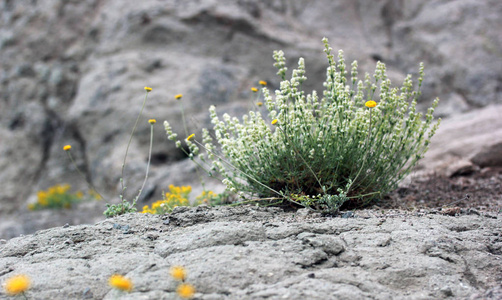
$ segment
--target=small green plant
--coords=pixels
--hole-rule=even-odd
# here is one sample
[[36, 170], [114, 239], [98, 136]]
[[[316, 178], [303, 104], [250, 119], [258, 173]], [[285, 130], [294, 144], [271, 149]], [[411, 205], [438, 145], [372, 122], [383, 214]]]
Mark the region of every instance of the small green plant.
[[[169, 188], [170, 191], [166, 193], [163, 193], [163, 199], [155, 202], [151, 204], [151, 208], [147, 205], [144, 206], [142, 213], [158, 214], [162, 214], [171, 213], [174, 208], [180, 206], [190, 206], [189, 196], [192, 190], [191, 186], [185, 186], [177, 187], [179, 186], [170, 185]], [[196, 197], [196, 201], [191, 205], [195, 206], [203, 203], [210, 204], [214, 201], [218, 201], [219, 199], [218, 195], [211, 191], [203, 191], [200, 195]]]
[[51, 187], [46, 190], [42, 190], [38, 191], [37, 196], [37, 203], [31, 203], [27, 206], [29, 210], [52, 209], [59, 209], [63, 208], [68, 209], [72, 207], [72, 205], [86, 200], [95, 199], [100, 200], [99, 196], [95, 192], [91, 191], [87, 197], [80, 190], [74, 193], [70, 192], [71, 186], [68, 184], [61, 185], [56, 185]]
[[[267, 115], [262, 117], [262, 109], [253, 110], [239, 119], [224, 113], [221, 120], [214, 106], [209, 109], [214, 129], [214, 137], [207, 129], [203, 129], [202, 142], [197, 141], [192, 134], [185, 141], [190, 152], [189, 157], [206, 170], [210, 176], [219, 176], [229, 191], [238, 193], [243, 197], [284, 201], [318, 210], [335, 211], [348, 200], [360, 206], [379, 198], [396, 187], [398, 182], [409, 173], [426, 151], [439, 123], [433, 124], [433, 112], [438, 103], [437, 98], [424, 116], [416, 111], [416, 105], [424, 75], [424, 66], [420, 64], [418, 84], [415, 90], [411, 75], [406, 76], [401, 88], [392, 87], [384, 63], [378, 62], [373, 76], [366, 74], [363, 81], [358, 79], [357, 61], [353, 62], [350, 71], [347, 67], [341, 50], [336, 61], [327, 39], [323, 39], [328, 62], [323, 95], [319, 96], [315, 91], [307, 95], [301, 88], [306, 79], [304, 60], [300, 57], [297, 69], [292, 72], [291, 80], [286, 79], [287, 70], [283, 51], [274, 51], [275, 65], [282, 80], [274, 98], [266, 87], [262, 88]], [[164, 124], [169, 140], [177, 140], [167, 120]], [[199, 151], [200, 147], [206, 149], [205, 153]], [[181, 148], [181, 140], [176, 144]]]
[[[141, 187], [131, 203], [124, 197], [125, 192], [127, 188], [124, 179], [127, 156], [130, 145], [147, 100], [149, 94], [153, 89], [149, 87], [145, 87], [146, 94], [139, 114], [133, 127], [126, 149], [122, 166], [122, 172], [120, 180], [121, 188], [121, 194], [119, 195], [120, 203], [116, 204], [106, 204], [106, 210], [102, 213], [108, 217], [118, 216], [123, 214], [136, 212], [136, 203], [139, 198], [140, 197], [148, 178], [149, 169], [151, 161], [151, 157], [153, 142], [153, 126], [156, 122], [155, 118], [147, 121], [151, 125], [150, 136], [150, 142], [148, 159], [145, 178]], [[87, 183], [93, 191], [94, 190], [102, 199], [101, 193], [100, 195], [93, 186], [82, 173], [76, 164], [71, 154], [71, 145], [67, 145], [62, 149], [66, 151], [71, 161], [80, 175]]]

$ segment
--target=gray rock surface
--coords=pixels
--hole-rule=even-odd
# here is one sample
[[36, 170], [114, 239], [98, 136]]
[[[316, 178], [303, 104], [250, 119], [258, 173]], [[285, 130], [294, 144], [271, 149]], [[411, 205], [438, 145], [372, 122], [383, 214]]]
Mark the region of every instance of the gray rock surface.
[[171, 215], [130, 214], [106, 220], [96, 224], [53, 228], [22, 237], [12, 239], [0, 246], [0, 283], [14, 274], [25, 273], [31, 276], [33, 285], [27, 295], [32, 299], [115, 299], [117, 293], [107, 286], [107, 278], [116, 272], [131, 278], [135, 286], [132, 293], [121, 296], [120, 299], [175, 299], [175, 282], [169, 277], [169, 268], [174, 265], [184, 265], [188, 271], [187, 281], [197, 288], [196, 299], [497, 299], [502, 296], [502, 248], [500, 215], [485, 215], [466, 210], [456, 216], [445, 216], [432, 211], [407, 212], [359, 210], [349, 218], [325, 217], [302, 210], [295, 213], [285, 212], [278, 208], [237, 207], [208, 208], [202, 206], [195, 208], [178, 207]]

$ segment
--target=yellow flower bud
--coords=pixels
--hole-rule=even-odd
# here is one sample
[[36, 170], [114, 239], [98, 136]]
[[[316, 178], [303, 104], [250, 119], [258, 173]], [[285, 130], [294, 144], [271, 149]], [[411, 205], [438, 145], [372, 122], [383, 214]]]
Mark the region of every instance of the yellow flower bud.
[[109, 278], [109, 285], [115, 288], [120, 290], [129, 292], [133, 290], [133, 285], [132, 281], [120, 275], [117, 274], [113, 275]]
[[186, 278], [186, 271], [184, 267], [180, 266], [173, 266], [170, 270], [170, 275], [176, 280], [180, 281], [184, 281]]
[[26, 275], [19, 275], [12, 277], [6, 281], [4, 286], [5, 290], [8, 295], [17, 295], [25, 292], [30, 286], [30, 280], [28, 276]]
[[181, 298], [186, 299], [192, 298], [195, 293], [195, 289], [192, 285], [184, 283], [178, 286], [176, 290], [177, 293]]
[[375, 107], [377, 104], [375, 101], [371, 100], [370, 100], [366, 102], [365, 105], [366, 107], [371, 108]]

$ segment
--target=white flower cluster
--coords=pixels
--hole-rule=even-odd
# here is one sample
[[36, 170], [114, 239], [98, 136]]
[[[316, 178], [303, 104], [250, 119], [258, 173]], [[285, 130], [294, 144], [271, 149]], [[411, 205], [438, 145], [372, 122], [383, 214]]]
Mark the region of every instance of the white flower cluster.
[[176, 140], [177, 136], [177, 134], [173, 132], [171, 127], [169, 123], [166, 121], [164, 121], [164, 126], [167, 136], [168, 139], [173, 141]]

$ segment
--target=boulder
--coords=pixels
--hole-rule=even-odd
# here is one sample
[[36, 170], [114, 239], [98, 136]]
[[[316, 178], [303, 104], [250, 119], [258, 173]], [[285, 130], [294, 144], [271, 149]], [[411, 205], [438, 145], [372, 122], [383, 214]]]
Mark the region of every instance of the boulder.
[[[374, 211], [358, 211], [349, 218], [325, 217], [307, 212], [288, 213], [276, 208], [236, 207], [209, 208], [201, 206], [190, 210], [182, 206], [169, 215], [130, 214], [110, 219], [91, 225], [63, 226], [40, 231], [35, 234], [12, 239], [0, 245], [0, 283], [16, 274], [26, 274], [31, 277], [32, 287], [26, 294], [28, 298], [53, 299], [144, 299], [175, 299], [177, 282], [168, 275], [172, 266], [181, 265], [187, 269], [186, 282], [196, 287], [195, 299], [449, 299], [501, 299], [500, 275], [502, 270], [500, 233], [501, 219], [493, 216], [468, 214], [465, 210], [457, 217], [430, 212]], [[134, 287], [131, 293], [120, 293], [108, 286], [108, 278], [115, 273], [121, 274], [132, 280]]]
[[481, 150], [472, 157], [471, 161], [475, 164], [481, 167], [502, 167], [502, 139], [495, 139], [492, 143], [484, 145], [482, 150]]
[[502, 142], [502, 105], [498, 104], [455, 116], [442, 121], [438, 131], [432, 139], [430, 149], [421, 161], [418, 169], [427, 173], [435, 172], [441, 174], [452, 175], [465, 168], [475, 170], [476, 168], [493, 167], [501, 166], [500, 161], [502, 154], [501, 146]]
[[[152, 0], [136, 1], [107, 0], [71, 1], [47, 0], [41, 1], [18, 0], [1, 2], [0, 38], [0, 162], [3, 187], [0, 191], [0, 214], [25, 208], [38, 191], [59, 183], [69, 183], [76, 189], [87, 190], [87, 185], [78, 175], [61, 147], [72, 143], [72, 154], [83, 173], [111, 203], [117, 203], [126, 145], [144, 97], [143, 86], [152, 87], [128, 154], [124, 177], [127, 188], [126, 197], [131, 200], [143, 180], [148, 155], [149, 139], [148, 119], [155, 118], [153, 160], [148, 188], [140, 204], [161, 198], [161, 193], [171, 184], [199, 185], [199, 176], [178, 167], [186, 156], [166, 140], [161, 121], [168, 119], [182, 138], [193, 131], [199, 135], [201, 128], [210, 126], [207, 108], [212, 104], [217, 105], [219, 113], [227, 112], [239, 116], [247, 110], [253, 100], [250, 90], [260, 80], [267, 80], [272, 91], [280, 85], [272, 59], [272, 50], [285, 50], [290, 71], [301, 56], [305, 57], [308, 81], [303, 86], [308, 92], [314, 89], [320, 92], [325, 75], [326, 59], [322, 51], [321, 37], [328, 37], [334, 50], [343, 49], [348, 63], [355, 59], [359, 62], [361, 76], [366, 72], [373, 73], [376, 60], [387, 63], [390, 78], [398, 85], [407, 73], [417, 74], [419, 61], [426, 64], [426, 74], [419, 105], [422, 110], [436, 97], [442, 98], [437, 115], [449, 116], [499, 103], [501, 98], [501, 23], [502, 5], [500, 1], [448, 0], [407, 1], [383, 0], [365, 2], [320, 0], [307, 4], [300, 1], [217, 1], [213, 0], [159, 1]], [[184, 94], [182, 100], [189, 132], [183, 130], [180, 102], [173, 95]], [[470, 144], [481, 145], [486, 140], [473, 135]], [[431, 164], [442, 165], [446, 160], [440, 154], [429, 156], [439, 159]], [[485, 133], [496, 131], [499, 127], [487, 122]], [[469, 147], [453, 150], [454, 142], [449, 153], [466, 151]], [[209, 188], [222, 188], [212, 183]]]

